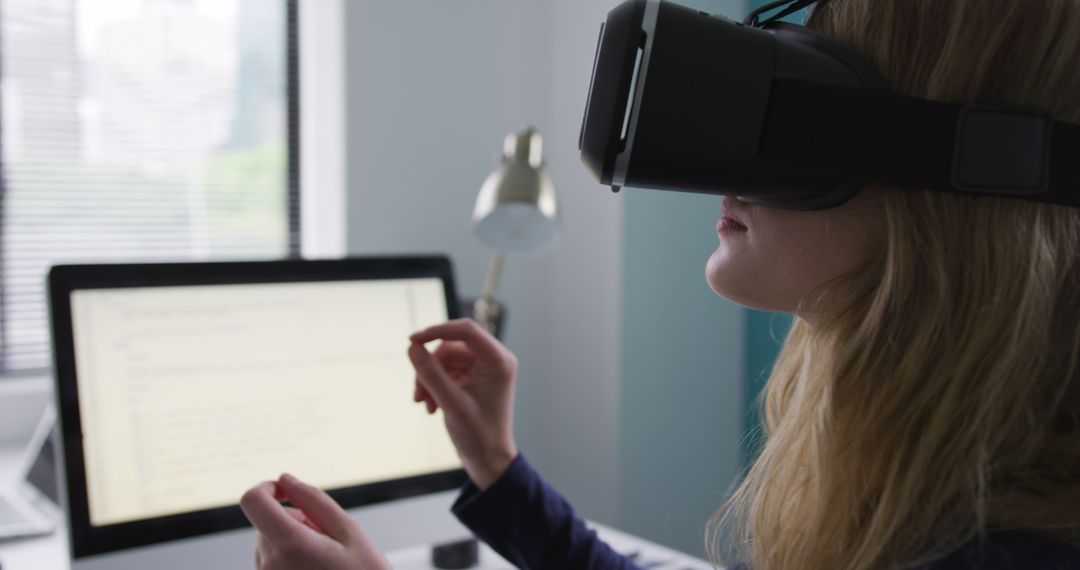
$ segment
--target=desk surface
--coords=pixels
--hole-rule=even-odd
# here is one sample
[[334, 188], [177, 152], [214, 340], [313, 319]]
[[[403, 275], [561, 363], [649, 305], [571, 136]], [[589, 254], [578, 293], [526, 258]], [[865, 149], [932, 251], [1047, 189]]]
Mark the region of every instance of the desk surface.
[[[0, 562], [3, 570], [67, 570], [71, 567], [67, 555], [66, 536], [62, 528], [49, 536], [0, 542]], [[591, 523], [602, 538], [618, 551], [633, 556], [643, 567], [659, 570], [709, 570], [713, 567], [706, 562], [605, 526]], [[430, 545], [423, 544], [412, 547], [388, 552], [387, 556], [396, 570], [426, 570], [435, 568], [431, 564]], [[479, 565], [473, 568], [477, 570], [506, 570], [514, 567], [485, 545], [481, 544]]]
[[[0, 541], [0, 567], [4, 570], [69, 570], [71, 566], [68, 556], [66, 529], [63, 524], [59, 529], [50, 535], [38, 537]], [[644, 567], [657, 570], [711, 570], [712, 566], [707, 562], [600, 524], [589, 522], [601, 538], [618, 551], [633, 557]], [[421, 544], [415, 546], [387, 552], [387, 557], [397, 570], [423, 570], [434, 569], [430, 560], [430, 544]], [[6, 447], [0, 449], [0, 485], [7, 486], [21, 454], [21, 449]], [[513, 567], [485, 545], [481, 544], [479, 565], [473, 568], [477, 570], [505, 570]]]

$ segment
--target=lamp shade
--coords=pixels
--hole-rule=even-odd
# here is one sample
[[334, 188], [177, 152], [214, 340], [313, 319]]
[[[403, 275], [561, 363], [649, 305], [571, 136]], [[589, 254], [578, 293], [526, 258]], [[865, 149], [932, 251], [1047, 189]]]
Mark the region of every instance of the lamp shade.
[[560, 228], [557, 200], [553, 184], [544, 167], [542, 152], [542, 137], [531, 128], [506, 136], [501, 161], [493, 173], [486, 179], [478, 195], [472, 221], [472, 230], [479, 240], [500, 251], [511, 253], [541, 252], [551, 248], [558, 240]]

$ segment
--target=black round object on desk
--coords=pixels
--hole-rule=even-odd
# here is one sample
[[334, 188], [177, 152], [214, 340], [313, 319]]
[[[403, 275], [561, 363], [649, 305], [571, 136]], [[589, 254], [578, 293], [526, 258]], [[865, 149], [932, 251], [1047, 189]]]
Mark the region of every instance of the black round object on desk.
[[471, 568], [478, 564], [478, 541], [474, 537], [465, 540], [435, 545], [432, 550], [432, 565], [436, 568], [450, 570], [457, 570]]

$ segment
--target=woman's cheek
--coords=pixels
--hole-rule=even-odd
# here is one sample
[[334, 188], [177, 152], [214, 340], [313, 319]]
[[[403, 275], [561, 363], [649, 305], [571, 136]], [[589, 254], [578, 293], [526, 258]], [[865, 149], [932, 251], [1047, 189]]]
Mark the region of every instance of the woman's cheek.
[[781, 210], [756, 207], [749, 218], [749, 231], [744, 235], [720, 235], [718, 246], [709, 259], [706, 270], [708, 283], [716, 293], [738, 304], [759, 310], [793, 312], [798, 308], [801, 299], [817, 285], [825, 281], [830, 268], [829, 245], [824, 240], [829, 236], [822, 211], [813, 213]]
[[753, 247], [733, 247], [722, 242], [710, 256], [706, 266], [706, 277], [711, 290], [733, 302], [751, 308], [773, 311], [790, 311], [794, 306], [789, 300], [783, 280], [777, 277], [785, 271], [766, 255], [755, 251]]

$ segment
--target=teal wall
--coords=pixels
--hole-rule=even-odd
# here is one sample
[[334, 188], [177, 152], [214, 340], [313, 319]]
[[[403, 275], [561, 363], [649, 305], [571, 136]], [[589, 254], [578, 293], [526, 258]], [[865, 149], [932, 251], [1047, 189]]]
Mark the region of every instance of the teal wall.
[[627, 531], [698, 556], [704, 556], [704, 526], [742, 467], [740, 443], [744, 433], [744, 310], [711, 292], [704, 277], [705, 261], [716, 246], [715, 224], [720, 215], [720, 197], [626, 188], [620, 197], [626, 210], [620, 407], [621, 527]]
[[[784, 21], [801, 24], [803, 23], [810, 10], [809, 8], [805, 8], [782, 19]], [[769, 3], [774, 0], [749, 0], [747, 11], [752, 10]], [[770, 11], [762, 16], [767, 17], [777, 12], [778, 11]]]

